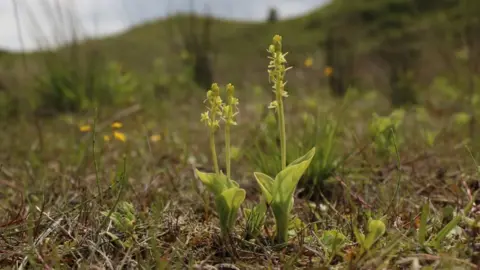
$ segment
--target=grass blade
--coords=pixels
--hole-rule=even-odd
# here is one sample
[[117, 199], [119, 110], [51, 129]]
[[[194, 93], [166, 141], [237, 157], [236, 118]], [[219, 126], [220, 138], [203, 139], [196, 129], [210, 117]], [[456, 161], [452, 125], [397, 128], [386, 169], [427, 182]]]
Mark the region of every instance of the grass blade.
[[429, 214], [430, 209], [430, 205], [429, 202], [428, 202], [423, 205], [422, 210], [421, 216], [419, 229], [418, 234], [418, 238], [419, 244], [423, 246], [426, 240], [427, 225], [427, 221]]

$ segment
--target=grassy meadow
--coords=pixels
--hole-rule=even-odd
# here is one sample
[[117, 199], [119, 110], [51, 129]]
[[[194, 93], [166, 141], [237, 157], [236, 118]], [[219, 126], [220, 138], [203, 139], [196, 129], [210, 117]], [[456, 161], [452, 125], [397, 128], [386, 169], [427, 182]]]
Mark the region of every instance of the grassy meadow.
[[184, 14], [142, 24], [120, 34], [99, 39], [75, 40], [56, 49], [25, 53], [0, 51], [0, 263], [0, 269], [480, 269], [480, 145], [476, 136], [480, 133], [480, 39], [479, 4], [472, 0], [450, 1], [357, 0], [355, 4], [337, 0], [302, 17], [277, 21], [274, 17], [262, 23], [230, 21]]

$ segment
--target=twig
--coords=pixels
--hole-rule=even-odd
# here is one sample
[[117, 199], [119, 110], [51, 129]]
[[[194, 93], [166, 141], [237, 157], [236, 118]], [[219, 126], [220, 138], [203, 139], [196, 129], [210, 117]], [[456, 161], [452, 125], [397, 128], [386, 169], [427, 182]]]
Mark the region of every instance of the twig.
[[348, 190], [350, 194], [354, 197], [354, 199], [361, 203], [363, 206], [369, 209], [370, 209], [373, 207], [367, 203], [364, 199], [357, 194], [352, 191], [351, 190], [339, 176], [335, 176], [336, 180], [340, 182], [342, 186]]

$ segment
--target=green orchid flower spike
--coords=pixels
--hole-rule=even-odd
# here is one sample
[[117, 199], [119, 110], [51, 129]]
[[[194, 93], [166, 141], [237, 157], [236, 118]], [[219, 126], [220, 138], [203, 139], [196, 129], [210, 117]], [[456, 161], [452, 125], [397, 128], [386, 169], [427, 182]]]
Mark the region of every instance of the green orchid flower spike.
[[[231, 155], [230, 146], [230, 126], [236, 125], [235, 118], [237, 111], [238, 99], [234, 97], [234, 86], [230, 84], [227, 87], [227, 102], [225, 105], [220, 96], [220, 88], [215, 82], [207, 93], [207, 99], [205, 100], [208, 104], [207, 111], [201, 114], [201, 122], [204, 122], [210, 131], [210, 145], [215, 173], [207, 173], [194, 169], [200, 180], [213, 195], [215, 200], [216, 210], [220, 220], [220, 227], [222, 232], [222, 236], [225, 240], [232, 231], [232, 229], [235, 224], [237, 213], [246, 196], [245, 190], [240, 188], [237, 182], [231, 179], [230, 166]], [[215, 144], [215, 136], [216, 132], [220, 127], [220, 121], [217, 116], [225, 122], [225, 140], [227, 175], [225, 175], [219, 169]]]
[[315, 146], [303, 156], [294, 161], [287, 166], [286, 163], [286, 138], [284, 108], [283, 99], [289, 96], [285, 89], [285, 74], [290, 68], [285, 67], [286, 61], [285, 57], [287, 54], [282, 52], [282, 36], [275, 35], [272, 42], [267, 51], [271, 54], [268, 69], [269, 78], [273, 85], [272, 87], [275, 94], [276, 99], [270, 103], [269, 108], [275, 109], [278, 116], [278, 122], [280, 137], [280, 141], [282, 170], [278, 173], [274, 179], [263, 173], [255, 172], [254, 175], [262, 191], [265, 201], [272, 209], [275, 218], [277, 231], [276, 239], [281, 244], [287, 242], [288, 238], [288, 230], [290, 218], [290, 214], [293, 207], [294, 198], [293, 198], [296, 187], [300, 179], [310, 165], [311, 161], [315, 154]]

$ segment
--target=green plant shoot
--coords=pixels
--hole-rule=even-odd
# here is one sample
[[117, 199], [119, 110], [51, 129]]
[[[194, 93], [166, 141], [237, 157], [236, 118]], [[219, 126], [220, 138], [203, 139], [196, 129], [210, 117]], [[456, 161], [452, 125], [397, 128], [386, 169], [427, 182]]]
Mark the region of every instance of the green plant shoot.
[[137, 220], [136, 213], [134, 206], [131, 203], [124, 201], [118, 203], [118, 209], [110, 214], [109, 211], [102, 211], [101, 214], [106, 217], [110, 219], [114, 227], [120, 232], [125, 235], [125, 239], [121, 240], [119, 236], [109, 231], [105, 231], [107, 235], [112, 238], [113, 241], [118, 243], [124, 247], [130, 248], [134, 245], [135, 241], [138, 237], [135, 232], [137, 226], [136, 225]]
[[341, 254], [340, 250], [345, 246], [348, 241], [348, 238], [338, 230], [327, 230], [322, 232], [322, 234], [320, 238], [321, 243], [324, 245], [329, 254], [329, 257], [328, 262], [330, 263], [336, 254], [337, 255], [341, 255]]
[[386, 231], [386, 227], [385, 223], [381, 220], [374, 220], [370, 219], [368, 223], [368, 233], [366, 236], [362, 233], [361, 233], [357, 227], [353, 227], [355, 237], [360, 245], [360, 250], [359, 255], [364, 254], [364, 252], [371, 250], [371, 249], [376, 242], [384, 235]]
[[315, 153], [315, 148], [313, 148], [305, 155], [292, 162], [273, 179], [268, 175], [258, 172], [253, 173], [262, 191], [265, 200], [272, 208], [275, 218], [277, 229], [277, 241], [280, 243], [285, 243], [288, 238], [288, 226], [290, 218], [290, 213], [293, 207], [294, 200], [293, 196], [297, 185], [301, 177], [308, 167]]
[[395, 135], [398, 129], [404, 118], [405, 112], [403, 109], [397, 109], [388, 116], [379, 116], [375, 113], [373, 114], [373, 118], [371, 123], [369, 127], [369, 131], [374, 139], [374, 146], [380, 155], [385, 157], [391, 154], [396, 152], [396, 145], [400, 144]]
[[386, 227], [383, 221], [381, 220], [370, 220], [368, 224], [368, 232], [369, 232], [366, 237], [364, 242], [364, 246], [366, 250], [369, 250], [378, 239], [384, 235], [386, 231]]
[[418, 232], [418, 240], [419, 244], [423, 246], [426, 240], [427, 230], [427, 222], [430, 210], [430, 203], [428, 202], [422, 206], [422, 211], [420, 220], [420, 224]]
[[260, 233], [261, 228], [263, 225], [265, 221], [266, 216], [267, 206], [265, 203], [266, 202], [262, 202], [251, 209], [246, 208], [244, 209], [244, 213], [246, 221], [246, 226], [245, 239], [253, 239], [257, 237]]
[[238, 210], [245, 199], [246, 193], [244, 189], [239, 188], [239, 184], [228, 178], [222, 173], [218, 174], [214, 173], [204, 173], [196, 169], [195, 171], [202, 182], [214, 195], [216, 208], [220, 221], [220, 226], [223, 237], [228, 236], [234, 226]]

